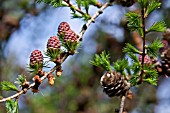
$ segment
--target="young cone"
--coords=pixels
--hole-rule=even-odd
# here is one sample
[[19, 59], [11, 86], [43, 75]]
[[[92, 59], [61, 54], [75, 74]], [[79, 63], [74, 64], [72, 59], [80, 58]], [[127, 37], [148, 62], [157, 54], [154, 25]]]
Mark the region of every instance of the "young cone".
[[67, 42], [78, 42], [77, 38], [78, 40], [76, 33], [70, 29], [71, 30], [69, 30], [65, 33], [64, 40], [65, 44]]
[[70, 29], [71, 30], [68, 30], [65, 34], [64, 38], [64, 42], [63, 42], [66, 48], [70, 54], [74, 54], [76, 50], [76, 49], [78, 46], [78, 38], [75, 32]]
[[117, 72], [113, 71], [114, 72], [108, 72], [104, 74], [101, 78], [101, 81], [100, 82], [103, 88], [104, 88], [103, 91], [110, 97], [116, 96], [120, 96], [125, 95], [127, 91], [128, 91], [130, 87], [130, 83], [129, 83], [125, 80], [124, 76]]
[[60, 35], [65, 34], [69, 29], [70, 31], [70, 27], [68, 23], [66, 22], [61, 22], [58, 28], [58, 32]]
[[48, 39], [47, 46], [47, 50], [46, 55], [50, 57], [52, 61], [56, 62], [58, 59], [58, 57], [60, 53], [60, 46], [61, 48], [60, 42], [58, 38], [59, 37], [53, 36], [52, 36]]
[[[149, 56], [147, 55], [145, 55], [144, 60], [144, 64], [149, 65], [152, 63], [152, 62]], [[139, 55], [139, 61], [142, 62], [142, 55]]]
[[42, 51], [37, 50], [35, 50], [31, 53], [30, 57], [30, 61], [29, 65], [32, 70], [37, 71], [37, 72], [43, 68], [43, 56], [41, 52]]

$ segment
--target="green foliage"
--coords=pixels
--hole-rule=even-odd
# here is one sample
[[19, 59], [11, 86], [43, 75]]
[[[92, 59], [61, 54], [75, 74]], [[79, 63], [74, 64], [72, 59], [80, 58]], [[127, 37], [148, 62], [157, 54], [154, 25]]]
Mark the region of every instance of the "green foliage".
[[7, 100], [6, 103], [6, 107], [7, 113], [18, 113], [18, 101], [17, 100], [13, 101], [15, 100]]
[[128, 55], [133, 61], [133, 62], [138, 63], [140, 63], [138, 57], [134, 54], [129, 52]]
[[151, 65], [152, 66], [145, 65], [144, 68], [145, 75], [146, 75], [153, 78], [158, 76], [158, 75], [157, 71], [153, 69], [155, 67]]
[[138, 75], [142, 68], [141, 69], [141, 64], [138, 58], [135, 54], [132, 53], [128, 53], [128, 55], [132, 60], [131, 71], [132, 69], [133, 73], [132, 75]]
[[128, 43], [125, 44], [127, 45], [123, 48], [123, 52], [128, 53], [140, 54], [140, 51], [138, 50], [132, 45]]
[[[138, 85], [139, 76], [142, 70], [141, 64], [136, 56], [137, 55], [135, 55], [131, 53], [132, 54], [128, 54], [128, 55], [133, 61], [131, 67], [130, 65], [132, 72], [133, 70], [132, 78], [128, 81], [130, 82], [132, 86], [134, 86]], [[144, 69], [143, 67], [144, 72], [143, 77], [143, 81], [147, 82], [148, 83], [153, 85], [157, 85], [157, 79], [158, 75], [156, 70], [154, 69], [154, 65], [152, 65], [144, 64]]]
[[164, 46], [162, 42], [157, 38], [158, 39], [155, 39], [153, 43], [152, 43], [146, 47], [147, 53], [150, 57], [151, 56], [156, 57], [158, 54], [158, 50], [162, 47]]
[[124, 70], [128, 68], [128, 60], [127, 59], [123, 59], [121, 60], [117, 60], [114, 64], [114, 70], [115, 68], [116, 72], [119, 72], [125, 75], [125, 71]]
[[139, 84], [137, 83], [139, 78], [139, 74], [133, 74], [130, 80], [129, 81], [131, 85], [131, 86], [135, 86]]
[[148, 79], [143, 79], [143, 81], [155, 86], [157, 86], [157, 79], [146, 78]]
[[0, 82], [0, 90], [9, 91], [18, 91], [17, 87], [12, 83], [8, 81], [2, 81], [4, 82]]
[[45, 55], [49, 57], [51, 61], [55, 61], [58, 57], [60, 53], [61, 53], [63, 52], [59, 49], [53, 50], [55, 49], [48, 48], [48, 49], [45, 53]]
[[97, 53], [94, 57], [94, 60], [89, 62], [94, 65], [102, 68], [108, 71], [111, 71], [111, 67], [109, 59], [110, 59], [110, 54], [105, 52], [104, 50], [100, 55], [97, 55]]
[[36, 74], [39, 70], [43, 68], [43, 67], [47, 67], [45, 66], [46, 64], [47, 63], [39, 64], [37, 63], [33, 66], [28, 65], [28, 67], [26, 67], [30, 70], [28, 71], [32, 73], [32, 74]]
[[96, 5], [97, 4], [97, 0], [88, 0], [91, 5]]
[[81, 1], [83, 0], [76, 0], [76, 2], [79, 8], [81, 7]]
[[90, 15], [86, 14], [82, 15], [76, 13], [72, 13], [72, 19], [75, 18], [81, 18], [85, 21], [87, 21], [91, 18]]
[[137, 31], [141, 34], [139, 35], [143, 35], [141, 25], [142, 27], [141, 15], [138, 14], [134, 12], [130, 12], [126, 14], [127, 19], [128, 23], [127, 25], [130, 30], [133, 31]]
[[146, 17], [152, 12], [156, 9], [160, 7], [161, 5], [161, 3], [156, 1], [157, 0], [151, 0], [151, 1], [148, 6], [146, 11], [145, 16]]
[[142, 68], [140, 63], [134, 62], [131, 67], [132, 71], [133, 71], [133, 75], [139, 75], [140, 71], [141, 73]]
[[2, 99], [3, 98], [0, 94], [0, 99]]
[[16, 84], [23, 85], [24, 81], [25, 83], [26, 77], [25, 75], [18, 75], [18, 77], [15, 82]]
[[157, 70], [155, 70], [153, 65], [147, 66], [149, 65], [145, 65], [144, 68], [144, 75], [146, 76], [143, 76], [143, 81], [148, 83], [152, 85], [155, 85], [156, 87], [158, 78], [158, 74]]
[[166, 25], [164, 21], [160, 21], [155, 23], [148, 29], [147, 33], [148, 32], [152, 32], [153, 31], [160, 32], [164, 32], [166, 29]]
[[87, 0], [82, 0], [84, 1], [83, 4], [83, 5], [85, 9], [87, 14], [88, 14], [89, 6], [89, 1]]
[[75, 53], [78, 48], [79, 46], [80, 48], [81, 43], [76, 41], [70, 42], [72, 41], [69, 41], [65, 42], [64, 39], [64, 34], [60, 35], [59, 33], [59, 39], [62, 43], [62, 45], [66, 50], [67, 48], [67, 51], [71, 53]]
[[[86, 8], [87, 7], [89, 7], [89, 5], [96, 5], [97, 4], [97, 0], [76, 0], [77, 3], [80, 8], [80, 5], [84, 6]], [[88, 9], [89, 8], [87, 8], [87, 9]]]
[[82, 5], [83, 5], [85, 9], [87, 14], [88, 14], [89, 6], [92, 5], [96, 5], [97, 3], [97, 1], [95, 0], [80, 0], [82, 1]]
[[149, 0], [138, 0], [139, 3], [142, 9], [146, 8], [147, 6], [147, 1]]
[[70, 6], [70, 9], [73, 13], [74, 15], [76, 12], [76, 7], [72, 6]]
[[66, 48], [68, 52], [73, 53], [75, 53], [78, 47], [80, 47], [80, 42], [78, 42], [74, 41], [74, 42], [69, 41], [67, 42], [62, 44], [64, 48], [65, 47]]
[[53, 6], [54, 7], [58, 7], [67, 6], [61, 2], [64, 0], [37, 0], [38, 3], [44, 2], [45, 3]]

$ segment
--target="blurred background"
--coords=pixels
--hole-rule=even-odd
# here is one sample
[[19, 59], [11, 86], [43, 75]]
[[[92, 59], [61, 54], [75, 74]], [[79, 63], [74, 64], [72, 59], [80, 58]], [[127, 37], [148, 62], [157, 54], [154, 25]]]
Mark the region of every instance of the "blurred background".
[[[127, 29], [125, 15], [128, 11], [139, 11], [137, 3], [128, 8], [115, 4], [106, 9], [103, 14], [99, 16], [94, 24], [92, 23], [86, 32], [83, 38], [83, 42], [79, 50], [79, 53], [69, 57], [62, 65], [63, 69], [63, 74], [60, 78], [56, 78], [54, 87], [49, 86], [47, 80], [44, 81], [40, 88], [40, 92], [36, 94], [32, 94], [29, 90], [26, 94], [19, 97], [19, 113], [114, 113], [115, 109], [119, 108], [120, 98], [116, 97], [110, 98], [106, 95], [103, 92], [99, 82], [104, 70], [91, 65], [89, 61], [93, 59], [94, 54], [99, 53], [103, 50], [105, 50], [111, 53], [111, 62], [121, 58], [126, 57], [126, 55], [122, 53], [122, 49], [127, 42], [134, 44], [140, 49], [140, 40], [137, 44], [134, 38], [138, 38], [137, 32], [132, 33]], [[78, 34], [80, 32], [81, 28], [85, 22], [80, 19], [72, 19], [69, 8], [66, 7], [62, 8], [54, 8], [48, 5], [42, 3], [38, 4], [33, 0], [0, 0], [0, 81], [6, 80], [9, 81], [14, 82], [19, 74], [25, 74], [28, 80], [32, 80], [32, 76], [27, 72], [27, 65], [29, 62], [29, 58], [30, 54], [33, 50], [38, 49], [42, 51], [46, 51], [46, 43], [50, 36], [56, 35], [59, 23], [64, 21], [68, 22], [73, 30]], [[133, 94], [133, 100], [127, 100], [125, 106], [126, 110], [130, 113], [170, 113], [170, 79], [162, 79], [156, 87], [146, 84], [144, 84], [136, 88], [132, 88]], [[170, 0], [161, 0], [162, 4], [161, 8], [152, 13], [146, 21], [146, 27], [150, 26], [155, 22], [163, 19], [169, 28], [170, 26]], [[156, 37], [162, 37], [162, 33], [151, 33], [147, 35], [148, 44]], [[0, 113], [6, 113], [5, 108], [5, 103], [0, 103]], [[13, 94], [15, 92], [0, 92], [1, 96], [6, 97]], [[93, 15], [97, 11], [96, 7], [90, 6], [90, 15]], [[107, 1], [100, 0], [101, 4]], [[48, 66], [53, 67], [53, 62]], [[47, 71], [51, 69], [44, 69]]]

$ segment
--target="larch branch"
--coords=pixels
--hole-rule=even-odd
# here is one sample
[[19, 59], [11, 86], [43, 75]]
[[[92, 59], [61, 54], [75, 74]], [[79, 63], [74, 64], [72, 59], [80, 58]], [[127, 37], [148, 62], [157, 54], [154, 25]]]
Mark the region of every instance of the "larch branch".
[[[103, 10], [107, 8], [110, 4], [110, 2], [106, 2], [92, 17], [91, 18], [82, 28], [82, 29], [79, 34], [78, 37], [79, 35], [79, 40], [81, 40], [85, 32], [92, 22], [94, 22], [97, 17], [101, 14], [102, 14]], [[13, 95], [6, 98], [2, 98], [0, 101], [0, 103], [3, 102], [7, 101], [7, 100], [19, 97], [20, 95], [25, 93], [26, 92], [32, 87], [36, 84], [35, 83], [31, 83], [29, 87], [24, 89]], [[46, 79], [48, 75], [52, 73], [58, 68], [60, 67], [58, 66], [56, 66], [52, 68], [49, 72], [45, 72], [44, 76], [41, 77], [41, 79], [42, 81]], [[63, 58], [61, 62], [62, 63], [66, 60], [69, 55], [70, 54], [66, 54]]]

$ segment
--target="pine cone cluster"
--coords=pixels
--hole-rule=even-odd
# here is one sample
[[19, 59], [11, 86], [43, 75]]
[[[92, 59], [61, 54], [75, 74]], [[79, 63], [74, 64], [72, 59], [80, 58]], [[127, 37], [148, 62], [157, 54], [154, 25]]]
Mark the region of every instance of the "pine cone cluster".
[[119, 73], [115, 71], [111, 72], [108, 72], [104, 74], [101, 78], [101, 81], [100, 82], [103, 88], [104, 88], [103, 91], [110, 97], [116, 96], [120, 96], [125, 95], [127, 91], [128, 91], [130, 87], [130, 83], [127, 82], [127, 80], [125, 80], [124, 76]]
[[31, 68], [42, 68], [43, 66], [43, 56], [41, 52], [42, 51], [36, 50], [35, 50], [31, 53], [30, 60], [30, 64], [29, 64]]
[[59, 35], [64, 34], [64, 43], [69, 42], [77, 42], [77, 36], [75, 32], [71, 30], [69, 24], [67, 22], [64, 22], [60, 23], [60, 24], [58, 28], [58, 33], [61, 34]]
[[78, 38], [76, 34], [72, 29], [71, 31], [69, 24], [67, 22], [64, 22], [60, 23], [60, 24], [58, 28], [58, 33], [62, 43], [62, 46], [66, 48], [69, 54], [71, 54], [71, 55], [75, 53], [76, 52], [76, 48], [77, 48], [79, 43], [78, 42]]

